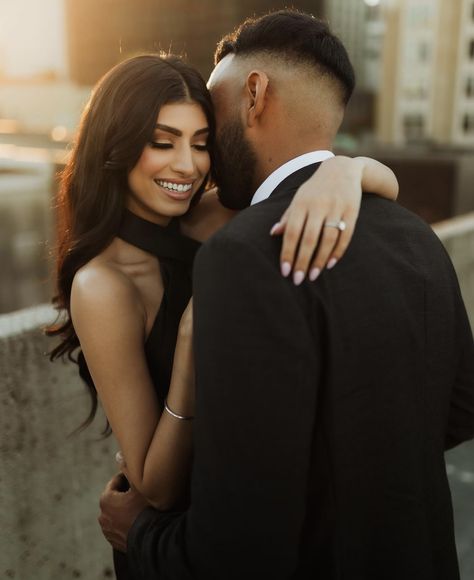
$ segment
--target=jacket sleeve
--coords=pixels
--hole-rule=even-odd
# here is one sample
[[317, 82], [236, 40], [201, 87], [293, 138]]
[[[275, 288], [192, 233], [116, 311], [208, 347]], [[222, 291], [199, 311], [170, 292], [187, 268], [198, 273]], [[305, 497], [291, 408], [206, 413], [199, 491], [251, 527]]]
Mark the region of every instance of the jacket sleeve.
[[129, 541], [130, 562], [132, 566], [145, 566], [143, 578], [245, 580], [268, 578], [275, 580], [291, 577], [297, 566], [300, 534], [304, 523], [310, 456], [320, 370], [320, 344], [315, 332], [310, 331], [307, 317], [316, 315], [304, 285], [298, 289], [280, 275], [277, 263], [273, 264], [259, 250], [220, 234], [209, 241], [199, 253], [195, 268], [194, 295], [194, 322], [197, 388], [195, 429], [195, 458], [193, 467], [191, 505], [186, 514], [169, 519], [163, 526], [151, 517], [136, 522]]

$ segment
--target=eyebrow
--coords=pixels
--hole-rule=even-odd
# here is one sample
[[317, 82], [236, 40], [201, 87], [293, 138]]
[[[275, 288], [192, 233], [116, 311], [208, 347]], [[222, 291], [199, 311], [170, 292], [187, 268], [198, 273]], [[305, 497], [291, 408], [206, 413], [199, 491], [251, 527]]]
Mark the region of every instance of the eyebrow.
[[[156, 124], [155, 128], [172, 134], [178, 136], [182, 136], [182, 131], [181, 131], [177, 129], [166, 125], [160, 124]], [[193, 136], [201, 135], [202, 134], [209, 133], [209, 129], [210, 128], [206, 127], [196, 131]]]

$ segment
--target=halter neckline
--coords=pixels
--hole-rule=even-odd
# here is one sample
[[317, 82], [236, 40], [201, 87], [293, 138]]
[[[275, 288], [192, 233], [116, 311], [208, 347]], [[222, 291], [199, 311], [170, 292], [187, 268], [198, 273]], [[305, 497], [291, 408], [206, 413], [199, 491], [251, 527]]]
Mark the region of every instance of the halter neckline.
[[167, 227], [160, 225], [140, 217], [126, 209], [117, 235], [123, 240], [160, 258], [165, 258], [191, 263], [201, 245], [200, 243], [181, 234], [179, 230], [179, 225], [176, 219], [172, 219]]

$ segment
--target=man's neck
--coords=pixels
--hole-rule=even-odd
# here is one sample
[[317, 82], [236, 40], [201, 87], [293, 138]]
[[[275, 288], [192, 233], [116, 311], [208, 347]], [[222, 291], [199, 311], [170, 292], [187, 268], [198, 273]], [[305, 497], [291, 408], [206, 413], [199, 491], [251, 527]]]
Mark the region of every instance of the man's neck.
[[259, 186], [255, 192], [251, 200], [251, 205], [267, 199], [278, 185], [289, 176], [303, 168], [313, 164], [320, 163], [334, 155], [330, 150], [318, 150], [305, 153], [285, 162], [271, 173]]
[[284, 150], [278, 148], [278, 141], [276, 141], [276, 147], [270, 147], [266, 150], [266, 154], [260, 159], [255, 172], [255, 190], [275, 171], [280, 167], [289, 161], [307, 153], [324, 150], [332, 150], [333, 142], [326, 139], [320, 139], [302, 147], [301, 143], [293, 147], [285, 147]]

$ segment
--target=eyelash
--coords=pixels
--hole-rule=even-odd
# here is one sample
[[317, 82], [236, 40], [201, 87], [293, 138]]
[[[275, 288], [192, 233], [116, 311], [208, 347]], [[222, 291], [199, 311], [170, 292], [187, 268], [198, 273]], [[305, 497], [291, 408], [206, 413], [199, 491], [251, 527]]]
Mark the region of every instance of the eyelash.
[[[174, 146], [173, 145], [169, 143], [162, 143], [151, 141], [150, 146], [155, 149], [170, 149]], [[197, 144], [193, 146], [196, 150], [201, 152], [208, 151], [209, 149], [208, 145], [197, 145]]]

